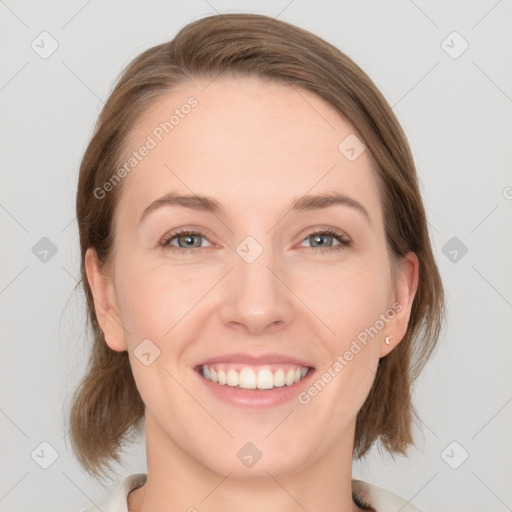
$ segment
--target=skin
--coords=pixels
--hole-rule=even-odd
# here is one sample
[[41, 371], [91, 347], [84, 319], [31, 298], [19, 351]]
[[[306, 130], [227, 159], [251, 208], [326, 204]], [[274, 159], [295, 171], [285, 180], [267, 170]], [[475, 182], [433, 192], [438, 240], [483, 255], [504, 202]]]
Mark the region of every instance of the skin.
[[[128, 351], [136, 383], [146, 407], [145, 421], [148, 470], [148, 483], [128, 496], [129, 510], [229, 510], [290, 512], [300, 509], [334, 511], [358, 510], [351, 498], [352, 456], [356, 415], [370, 390], [379, 359], [392, 351], [405, 334], [418, 281], [418, 259], [412, 252], [401, 261], [397, 286], [392, 285], [380, 200], [367, 150], [351, 163], [337, 148], [341, 141], [355, 130], [330, 105], [308, 91], [256, 79], [220, 77], [208, 85], [201, 81], [189, 82], [158, 100], [133, 130], [129, 146], [135, 150], [168, 115], [194, 95], [199, 104], [124, 179], [122, 195], [115, 214], [116, 233], [112, 274], [101, 269], [92, 248], [86, 254], [87, 276], [96, 301], [96, 314], [111, 350]], [[283, 353], [309, 362], [318, 377], [330, 367], [364, 328], [372, 325], [396, 300], [403, 307], [307, 406], [295, 400], [264, 411], [244, 411], [220, 401], [210, 393], [193, 367], [213, 355], [241, 352], [253, 354]], [[222, 216], [175, 206], [157, 209], [139, 224], [142, 211], [157, 198], [170, 191], [210, 195], [223, 204], [227, 211]], [[341, 205], [303, 212], [289, 211], [290, 202], [306, 194], [340, 191], [360, 202], [369, 213], [369, 222], [358, 210]], [[173, 229], [187, 225], [205, 235], [195, 240], [201, 247], [175, 252], [159, 245]], [[353, 244], [348, 247], [315, 252], [312, 231], [327, 226], [340, 230]], [[160, 348], [160, 356], [147, 367], [134, 356], [134, 350], [147, 337]], [[247, 263], [235, 250], [247, 236], [252, 236], [264, 250], [253, 263]], [[263, 456], [251, 469], [243, 466], [236, 454], [247, 441], [254, 443]], [[186, 241], [174, 238], [176, 249]], [[339, 243], [328, 236], [327, 245]], [[392, 335], [389, 346], [383, 340]]]

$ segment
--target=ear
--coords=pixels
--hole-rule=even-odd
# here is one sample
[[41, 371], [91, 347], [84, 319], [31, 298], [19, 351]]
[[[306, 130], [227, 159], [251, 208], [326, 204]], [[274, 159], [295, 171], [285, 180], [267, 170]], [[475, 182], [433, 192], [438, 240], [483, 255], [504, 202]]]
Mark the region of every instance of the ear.
[[125, 329], [122, 324], [121, 318], [115, 295], [114, 285], [111, 278], [103, 273], [95, 250], [92, 248], [88, 248], [85, 257], [85, 265], [88, 282], [93, 294], [96, 316], [103, 332], [107, 344], [112, 350], [120, 352], [128, 350], [125, 335]]
[[[381, 339], [379, 357], [384, 357], [394, 349], [400, 342], [406, 334], [413, 302], [417, 290], [419, 278], [419, 260], [414, 252], [409, 252], [400, 260], [396, 286], [394, 292], [394, 299], [393, 304], [397, 304], [393, 308], [397, 314], [388, 323]], [[385, 343], [385, 337], [390, 336], [389, 345]]]

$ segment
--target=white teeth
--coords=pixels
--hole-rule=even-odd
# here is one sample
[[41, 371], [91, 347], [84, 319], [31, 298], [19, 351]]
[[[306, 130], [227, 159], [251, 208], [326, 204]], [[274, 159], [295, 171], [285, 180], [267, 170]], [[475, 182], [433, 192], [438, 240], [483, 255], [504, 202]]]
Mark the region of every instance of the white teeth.
[[242, 370], [239, 374], [239, 387], [246, 389], [256, 389], [256, 375], [252, 369], [246, 367], [242, 369]]
[[[283, 369], [279, 369], [275, 372], [274, 377], [274, 387], [283, 387], [285, 384], [285, 375]], [[306, 372], [307, 374], [307, 369], [304, 369]]]
[[[227, 385], [230, 386], [238, 386], [239, 382], [239, 377], [238, 373], [235, 370], [231, 369], [227, 372]], [[203, 367], [207, 369], [207, 366]]]
[[268, 368], [263, 368], [257, 372], [249, 367], [245, 367], [239, 372], [231, 368], [226, 371], [219, 368], [216, 369], [203, 364], [202, 369], [202, 377], [222, 385], [226, 385], [232, 387], [239, 387], [245, 389], [253, 389], [268, 390], [277, 387], [290, 386], [304, 378], [308, 374], [309, 368], [305, 367], [297, 367], [286, 372], [280, 367], [274, 372]]
[[263, 369], [258, 372], [257, 377], [257, 389], [272, 389], [274, 386], [274, 380], [272, 372], [268, 369]]

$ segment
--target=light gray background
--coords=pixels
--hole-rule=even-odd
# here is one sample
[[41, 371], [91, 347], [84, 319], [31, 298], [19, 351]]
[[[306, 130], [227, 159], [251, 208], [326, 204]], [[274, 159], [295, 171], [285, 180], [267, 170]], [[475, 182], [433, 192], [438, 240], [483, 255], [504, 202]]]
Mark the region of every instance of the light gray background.
[[[212, 0], [151, 2], [106, 1], [26, 2], [0, 0], [1, 73], [0, 77], [2, 176], [0, 207], [2, 260], [0, 282], [2, 341], [1, 374], [1, 446], [0, 511], [78, 511], [106, 495], [118, 482], [105, 489], [83, 473], [70, 451], [65, 422], [70, 396], [84, 369], [89, 343], [84, 334], [84, 303], [80, 292], [72, 292], [79, 275], [79, 250], [74, 205], [78, 166], [98, 114], [121, 68], [144, 49], [172, 38], [179, 28], [191, 20], [217, 12], [255, 12], [270, 15], [308, 29], [339, 47], [367, 72], [392, 105], [409, 138], [418, 169], [436, 256], [447, 292], [448, 320], [438, 351], [415, 387], [415, 399], [424, 424], [409, 459], [381, 457], [375, 449], [366, 464], [355, 464], [355, 476], [392, 490], [426, 511], [504, 511], [512, 508], [511, 263], [512, 159], [510, 150], [512, 137], [511, 1], [361, 1], [309, 2], [294, 0], [249, 2]], [[119, 472], [119, 480], [129, 473], [146, 470], [143, 442], [132, 448]], [[40, 33], [46, 30], [58, 43], [58, 49], [45, 60], [30, 47], [33, 40], [42, 47]], [[58, 248], [56, 254], [43, 263], [31, 249], [45, 236]], [[467, 254], [451, 252], [454, 236], [467, 247]], [[470, 47], [456, 59], [449, 55], [460, 52], [463, 41], [451, 32], [457, 31]], [[52, 462], [53, 449], [59, 456], [46, 470], [40, 466]], [[454, 470], [462, 461], [466, 450], [470, 457]]]

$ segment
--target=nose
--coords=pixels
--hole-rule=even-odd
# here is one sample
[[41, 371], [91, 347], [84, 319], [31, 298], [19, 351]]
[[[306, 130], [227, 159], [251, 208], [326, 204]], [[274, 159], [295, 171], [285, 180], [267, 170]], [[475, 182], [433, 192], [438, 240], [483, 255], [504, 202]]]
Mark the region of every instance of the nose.
[[286, 284], [285, 271], [277, 262], [270, 249], [265, 249], [255, 262], [249, 263], [236, 254], [234, 260], [234, 267], [227, 277], [225, 285], [226, 296], [221, 308], [221, 317], [224, 324], [232, 328], [242, 329], [255, 336], [272, 333], [290, 324], [294, 318], [293, 294]]

